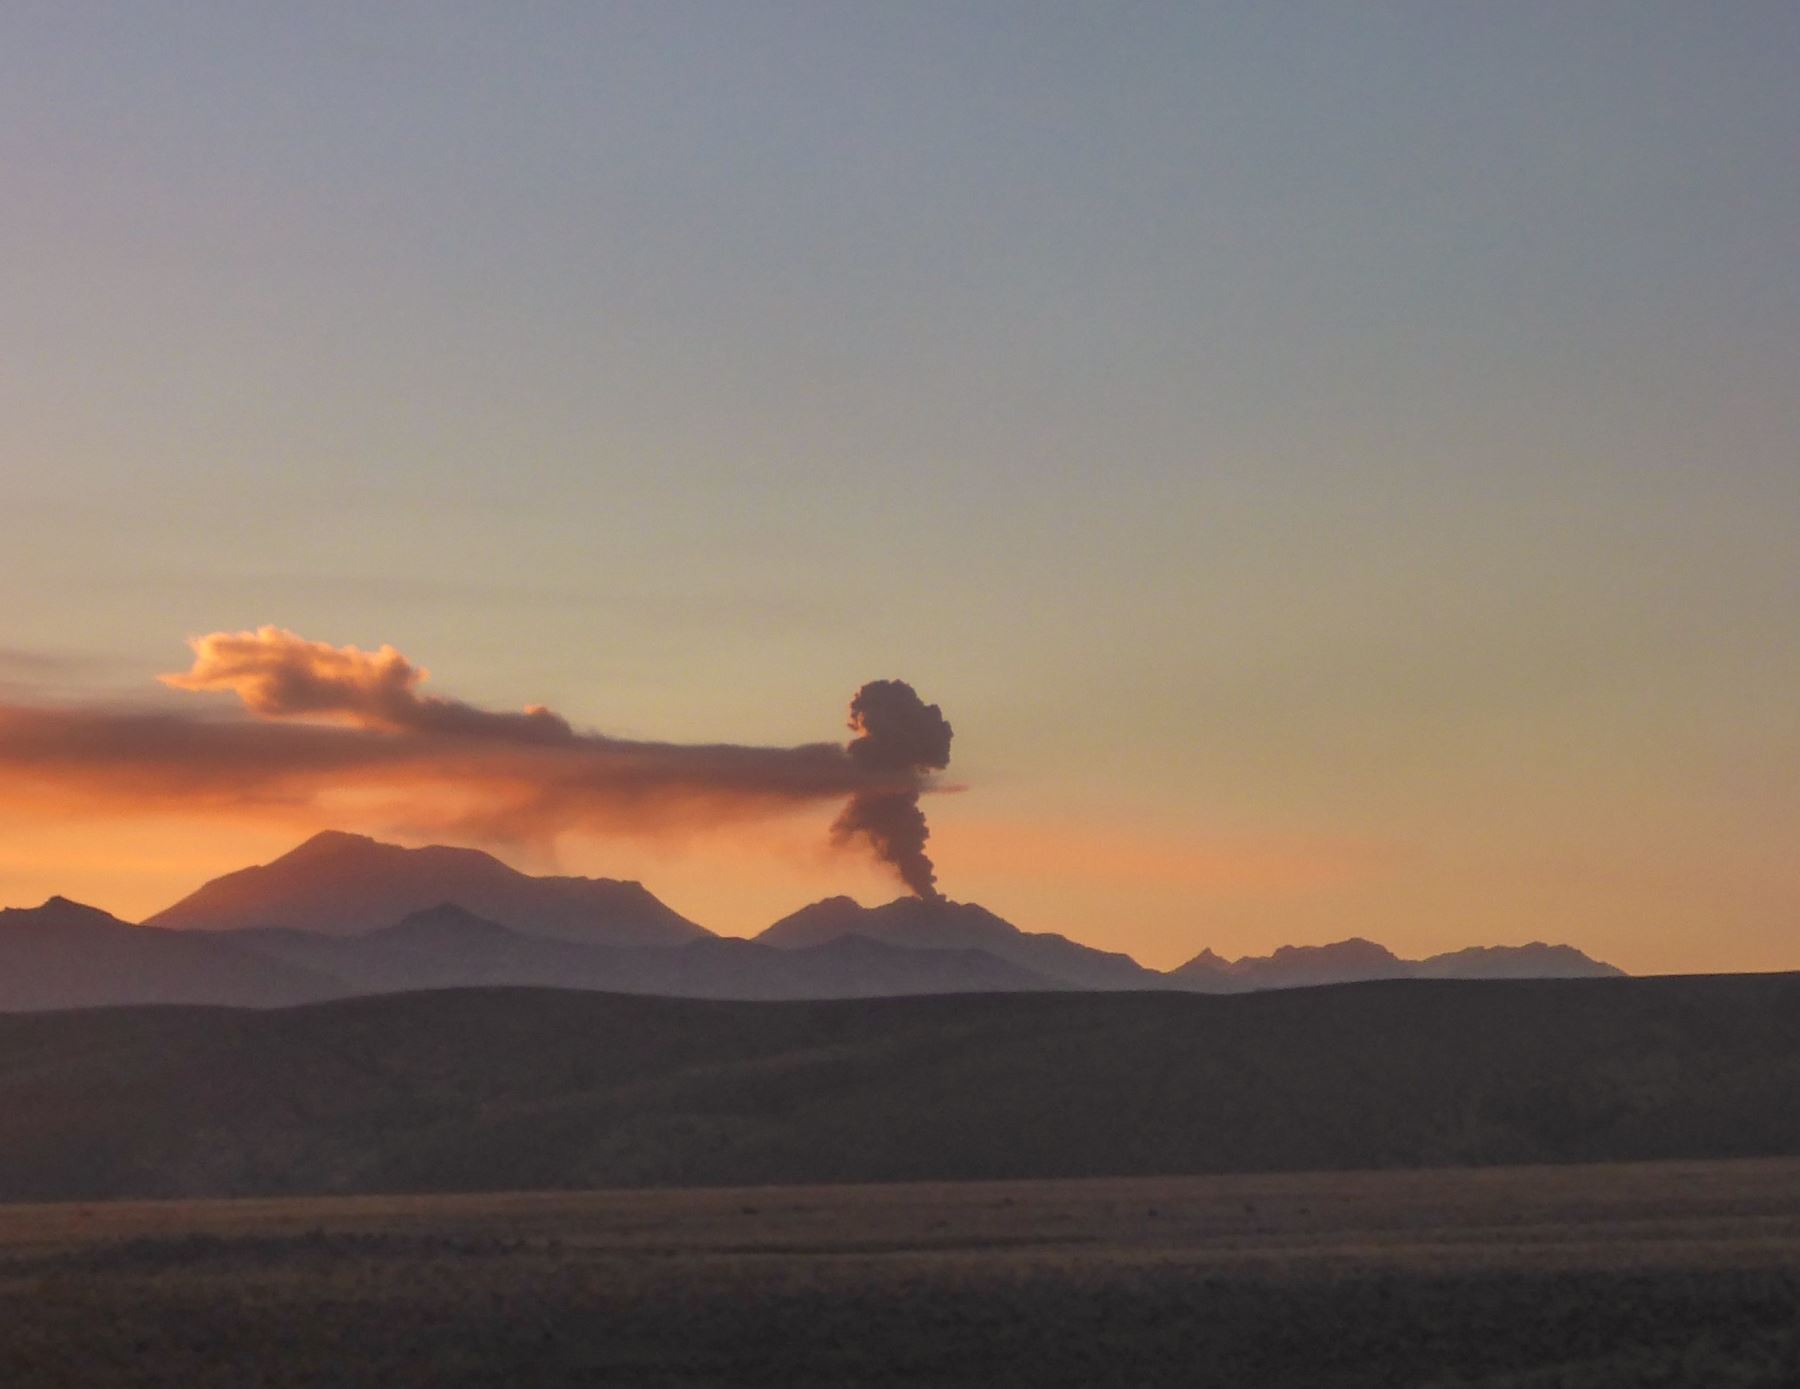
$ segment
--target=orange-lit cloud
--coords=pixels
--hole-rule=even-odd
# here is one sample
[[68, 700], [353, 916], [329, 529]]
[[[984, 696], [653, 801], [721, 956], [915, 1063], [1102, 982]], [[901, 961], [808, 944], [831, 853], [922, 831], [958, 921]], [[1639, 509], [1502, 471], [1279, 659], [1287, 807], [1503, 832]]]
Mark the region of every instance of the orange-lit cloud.
[[492, 712], [451, 699], [420, 695], [416, 689], [430, 675], [387, 644], [370, 653], [353, 646], [333, 647], [269, 625], [253, 631], [215, 633], [189, 640], [195, 659], [189, 672], [160, 676], [164, 685], [195, 692], [222, 691], [236, 693], [248, 710], [264, 718], [317, 718], [385, 732], [432, 732], [562, 742], [576, 740], [569, 723], [539, 705], [520, 713]]
[[766, 818], [872, 791], [918, 791], [928, 782], [918, 770], [869, 765], [832, 742], [782, 747], [645, 743], [578, 731], [546, 709], [504, 714], [418, 692], [427, 674], [389, 646], [373, 652], [333, 647], [269, 627], [196, 638], [192, 669], [163, 681], [179, 690], [234, 692], [251, 717], [109, 709], [0, 705], [0, 768], [7, 803], [52, 804], [110, 812], [151, 809], [249, 816], [285, 824], [329, 822], [411, 834], [451, 834], [497, 842], [544, 843], [565, 832], [661, 835], [734, 820]]

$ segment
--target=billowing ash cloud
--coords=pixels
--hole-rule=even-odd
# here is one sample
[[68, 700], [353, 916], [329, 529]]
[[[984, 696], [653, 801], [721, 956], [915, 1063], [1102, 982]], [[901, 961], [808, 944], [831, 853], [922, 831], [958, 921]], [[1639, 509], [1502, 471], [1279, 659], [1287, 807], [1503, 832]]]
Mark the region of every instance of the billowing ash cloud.
[[415, 834], [451, 834], [504, 843], [546, 843], [562, 832], [661, 835], [788, 813], [809, 805], [849, 800], [837, 840], [864, 839], [917, 890], [932, 891], [917, 797], [948, 758], [949, 727], [905, 685], [887, 680], [865, 687], [851, 707], [855, 741], [782, 747], [644, 742], [579, 731], [546, 708], [503, 713], [420, 692], [428, 673], [391, 648], [332, 647], [275, 627], [195, 638], [193, 667], [162, 680], [177, 690], [234, 693], [252, 718], [110, 708], [0, 704], [0, 801], [86, 809], [211, 811], [301, 825], [344, 824]]
[[893, 865], [907, 886], [923, 900], [941, 900], [933, 864], [924, 849], [930, 833], [918, 797], [925, 777], [948, 766], [952, 729], [936, 705], [926, 705], [909, 684], [898, 680], [878, 680], [863, 686], [851, 701], [849, 727], [857, 735], [846, 748], [852, 761], [876, 774], [913, 777], [912, 786], [858, 790], [833, 826], [833, 838], [841, 843], [863, 838], [881, 859]]

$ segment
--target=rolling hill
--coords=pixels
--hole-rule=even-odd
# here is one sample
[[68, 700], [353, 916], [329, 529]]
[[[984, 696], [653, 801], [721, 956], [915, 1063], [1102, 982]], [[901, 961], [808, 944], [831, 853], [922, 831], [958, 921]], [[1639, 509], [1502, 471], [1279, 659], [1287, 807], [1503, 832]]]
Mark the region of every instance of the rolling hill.
[[1800, 1154], [1800, 975], [1536, 981], [1397, 981], [1220, 996], [1173, 993], [1000, 994], [820, 1003], [730, 1003], [537, 990], [465, 990], [358, 999], [272, 1011], [165, 1008], [0, 1016], [0, 1200], [1121, 1175]]

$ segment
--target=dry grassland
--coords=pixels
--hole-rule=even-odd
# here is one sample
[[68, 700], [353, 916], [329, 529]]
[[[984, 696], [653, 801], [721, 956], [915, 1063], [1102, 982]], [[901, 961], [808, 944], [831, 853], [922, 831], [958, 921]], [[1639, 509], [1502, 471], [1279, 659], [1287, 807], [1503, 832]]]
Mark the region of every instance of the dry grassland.
[[1566, 1386], [1800, 1384], [1800, 1161], [1773, 1161], [1050, 1182], [0, 1207], [0, 1385], [899, 1385]]

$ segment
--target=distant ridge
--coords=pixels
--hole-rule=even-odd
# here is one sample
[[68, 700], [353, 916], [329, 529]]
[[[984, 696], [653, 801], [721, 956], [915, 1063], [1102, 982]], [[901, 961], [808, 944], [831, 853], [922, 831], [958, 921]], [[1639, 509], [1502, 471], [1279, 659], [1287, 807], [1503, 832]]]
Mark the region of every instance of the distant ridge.
[[1413, 966], [1413, 978], [1539, 978], [1624, 977], [1626, 972], [1608, 963], [1596, 961], [1571, 945], [1534, 942], [1518, 946], [1476, 946], [1428, 957]]
[[818, 901], [774, 923], [754, 939], [760, 943], [786, 949], [819, 945], [841, 936], [857, 936], [904, 948], [980, 950], [1075, 988], [1109, 990], [1166, 987], [1166, 977], [1140, 965], [1128, 955], [1094, 949], [1053, 933], [1027, 933], [978, 905], [903, 898], [869, 909], [850, 898], [839, 896]]
[[555, 940], [514, 931], [448, 903], [410, 914], [389, 927], [355, 936], [330, 936], [281, 928], [239, 931], [227, 938], [240, 949], [337, 979], [340, 994], [390, 993], [456, 987], [527, 986], [707, 999], [774, 1000], [874, 997], [895, 995], [1049, 990], [1062, 984], [979, 950], [904, 949], [854, 937], [840, 937], [811, 948], [784, 950], [740, 939], [704, 937], [680, 946], [620, 946]]
[[0, 1012], [150, 1004], [206, 1004], [271, 1007], [326, 999], [344, 992], [336, 979], [299, 964], [270, 959], [221, 939], [130, 925], [100, 910], [54, 895], [38, 908], [0, 910]]
[[1537, 943], [1521, 946], [1473, 947], [1412, 962], [1400, 958], [1379, 944], [1358, 937], [1322, 946], [1283, 946], [1268, 956], [1227, 960], [1207, 949], [1174, 970], [1168, 976], [1177, 986], [1203, 992], [1237, 992], [1390, 979], [1577, 978], [1624, 977], [1624, 970], [1592, 958], [1571, 946]]
[[635, 882], [571, 877], [531, 877], [478, 850], [443, 846], [410, 849], [358, 835], [327, 830], [270, 863], [225, 874], [145, 921], [146, 925], [188, 930], [223, 931], [279, 927], [332, 935], [356, 935], [387, 927], [408, 914], [451, 902], [476, 915], [523, 933], [572, 941], [626, 945], [673, 945], [712, 934], [673, 910]]

